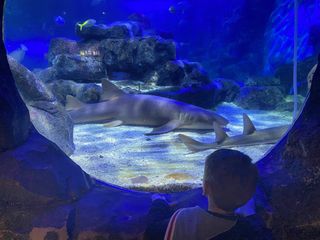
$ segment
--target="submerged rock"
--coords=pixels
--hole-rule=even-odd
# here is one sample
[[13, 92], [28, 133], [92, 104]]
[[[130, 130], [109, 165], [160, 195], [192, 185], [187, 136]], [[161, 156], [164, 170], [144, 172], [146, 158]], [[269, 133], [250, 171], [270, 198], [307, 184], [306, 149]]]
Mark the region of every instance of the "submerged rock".
[[145, 77], [145, 81], [147, 84], [151, 84], [159, 86], [183, 86], [185, 87], [190, 86], [193, 84], [207, 84], [211, 82], [207, 74], [199, 63], [195, 62], [190, 62], [183, 60], [176, 60], [174, 61], [169, 61], [161, 65], [155, 70], [148, 73]]
[[143, 75], [146, 71], [154, 69], [161, 64], [165, 63], [171, 60], [175, 60], [176, 54], [175, 46], [173, 41], [165, 40], [155, 37], [148, 37], [146, 38], [137, 38], [132, 41], [121, 39], [109, 39], [101, 41], [100, 48], [100, 52], [103, 57], [103, 61], [107, 68], [107, 72], [127, 72], [132, 74], [130, 75], [138, 74], [137, 77]]
[[31, 120], [36, 129], [44, 136], [59, 146], [67, 155], [71, 155], [74, 151], [73, 136], [73, 123], [70, 117], [51, 92], [33, 73], [12, 58], [8, 57], [11, 70], [16, 83], [16, 85], [22, 98], [26, 104], [29, 110]]
[[236, 82], [232, 80], [226, 79], [216, 79], [208, 83], [196, 83], [188, 85], [186, 83], [184, 84], [188, 86], [179, 86], [163, 87], [148, 91], [143, 92], [147, 94], [160, 96], [173, 99], [191, 104], [205, 108], [209, 108], [216, 107], [219, 103], [224, 102], [232, 102], [240, 92], [240, 85]]
[[157, 69], [157, 70], [151, 72], [145, 76], [145, 82], [148, 84], [160, 86], [180, 86], [183, 82], [186, 76], [183, 64], [179, 64], [179, 62], [177, 61], [168, 61]]
[[135, 21], [128, 21], [126, 22], [116, 22], [110, 25], [100, 24], [89, 25], [81, 27], [77, 24], [75, 29], [76, 33], [79, 37], [83, 39], [89, 40], [96, 39], [94, 40], [111, 39], [129, 39], [138, 36], [142, 36], [142, 31], [141, 24]]
[[37, 71], [33, 71], [37, 78], [43, 82], [44, 83], [48, 83], [53, 81], [57, 79], [56, 72], [56, 70], [52, 67], [48, 67], [50, 68], [35, 70]]
[[184, 84], [185, 84], [204, 83], [206, 84], [211, 82], [210, 81], [208, 74], [199, 62], [192, 62], [184, 60], [182, 61], [186, 75], [186, 77], [184, 80]]
[[106, 72], [103, 63], [98, 59], [94, 57], [75, 55], [66, 54], [62, 54], [56, 56], [53, 61], [53, 67], [56, 72], [56, 77], [59, 79], [69, 79], [74, 80], [78, 82], [99, 82], [100, 79], [106, 76]]
[[[285, 101], [279, 103], [276, 108], [277, 111], [286, 111], [293, 112], [294, 110], [294, 98], [291, 94], [291, 96], [287, 96], [285, 99]], [[297, 102], [298, 109], [300, 110], [303, 105], [304, 101], [305, 101], [305, 97], [298, 95]]]
[[275, 77], [269, 76], [259, 76], [257, 77], [250, 77], [245, 80], [245, 85], [248, 86], [280, 86], [280, 79]]
[[64, 154], [61, 150], [48, 140], [34, 131], [29, 137], [27, 142], [15, 149], [1, 154], [0, 156], [1, 160], [0, 164], [1, 202], [5, 202], [9, 203], [13, 206], [21, 205], [34, 207], [36, 206], [49, 204], [55, 201], [69, 201], [74, 200], [90, 189], [92, 183], [90, 177], [82, 171], [80, 167]]
[[91, 83], [77, 83], [73, 81], [69, 80], [56, 80], [48, 85], [52, 92], [63, 105], [65, 105], [66, 101], [66, 96], [69, 95], [75, 96], [77, 98], [81, 101], [87, 103], [94, 103], [99, 102], [102, 92], [102, 87], [98, 85]]
[[267, 86], [263, 87], [244, 87], [240, 89], [240, 93], [239, 94], [235, 100], [236, 104], [246, 109], [268, 110], [272, 110], [276, 108], [279, 103], [284, 101], [284, 96], [280, 88], [271, 86]]
[[51, 65], [53, 62], [53, 61], [57, 55], [64, 54], [79, 54], [80, 49], [79, 48], [77, 41], [72, 40], [65, 38], [53, 38], [50, 42], [49, 50], [47, 55], [48, 61]]
[[[0, 75], [0, 107], [1, 111], [0, 116], [0, 152], [17, 147], [26, 141], [29, 135], [31, 124], [29, 116], [28, 111], [19, 94], [16, 88], [14, 80], [8, 64], [7, 59], [6, 53], [4, 45], [2, 41], [2, 32], [0, 32], [0, 60], [1, 64]], [[0, 23], [3, 23], [1, 18]]]
[[[314, 57], [310, 57], [306, 59], [298, 62], [297, 77], [299, 94], [301, 94], [306, 95], [309, 89], [308, 88], [308, 82], [307, 78], [309, 73], [314, 67], [316, 63], [316, 58]], [[284, 64], [280, 66], [276, 69], [275, 76], [280, 79], [281, 85], [281, 86], [285, 88], [286, 93], [289, 94], [294, 91], [293, 90], [293, 83], [292, 81], [293, 67], [292, 63], [288, 64]]]
[[233, 102], [239, 93], [240, 91], [240, 84], [233, 80], [229, 79], [217, 78], [219, 79], [214, 79], [214, 83], [218, 86], [219, 91], [219, 95], [217, 101], [220, 102], [224, 101], [225, 102]]
[[219, 91], [216, 84], [212, 82], [208, 84], [194, 84], [190, 86], [184, 87], [175, 86], [162, 88], [145, 92], [147, 94], [159, 96], [177, 100], [183, 102], [191, 104], [205, 108], [210, 108], [214, 107], [222, 101], [219, 97]]

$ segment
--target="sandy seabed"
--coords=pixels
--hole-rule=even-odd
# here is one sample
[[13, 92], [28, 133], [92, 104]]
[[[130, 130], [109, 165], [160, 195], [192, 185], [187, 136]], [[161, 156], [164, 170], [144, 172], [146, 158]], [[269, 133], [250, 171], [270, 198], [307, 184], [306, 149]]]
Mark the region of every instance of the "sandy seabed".
[[[102, 124], [90, 124], [86, 125], [76, 125], [74, 129], [74, 140], [76, 147], [76, 152], [70, 157], [88, 173], [94, 177], [109, 183], [131, 188], [148, 189], [153, 189], [154, 186], [160, 187], [171, 186], [182, 186], [197, 187], [201, 185], [205, 157], [215, 150], [209, 150], [197, 153], [190, 154], [189, 150], [180, 141], [177, 136], [180, 132], [203, 142], [213, 142], [215, 137], [213, 132], [202, 134], [191, 132], [177, 131], [166, 134], [154, 136], [146, 136], [143, 134], [149, 132], [153, 129], [144, 127], [123, 126], [111, 128], [107, 128]], [[244, 110], [231, 103], [222, 103], [215, 111], [227, 118], [230, 122], [228, 128], [231, 130], [227, 133], [231, 136], [242, 133], [242, 114], [247, 113], [255, 125], [257, 129], [261, 129], [281, 125], [290, 124], [292, 120], [292, 113], [288, 112], [260, 111]], [[247, 154], [256, 162], [273, 146], [269, 144], [267, 145], [258, 145], [250, 147], [244, 147], [232, 148], [242, 151]]]

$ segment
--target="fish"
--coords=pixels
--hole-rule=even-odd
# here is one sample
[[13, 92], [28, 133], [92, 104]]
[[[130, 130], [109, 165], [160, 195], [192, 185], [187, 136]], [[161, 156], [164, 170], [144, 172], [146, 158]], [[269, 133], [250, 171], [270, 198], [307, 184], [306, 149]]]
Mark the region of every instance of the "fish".
[[230, 148], [235, 147], [251, 146], [263, 144], [272, 144], [277, 142], [287, 131], [289, 129], [289, 125], [286, 125], [257, 130], [251, 120], [247, 114], [243, 114], [243, 134], [229, 137], [223, 129], [218, 124], [214, 123], [213, 124], [214, 131], [216, 135], [216, 140], [212, 143], [206, 143], [200, 142], [190, 137], [183, 134], [179, 134], [178, 137], [188, 149], [192, 152], [198, 152], [207, 150], [212, 149], [216, 149], [230, 147]]
[[176, 12], [176, 10], [174, 6], [170, 6], [168, 10], [171, 14], [177, 13]]
[[94, 19], [89, 19], [84, 22], [82, 23], [77, 23], [77, 26], [79, 26], [81, 32], [84, 26], [85, 27], [90, 27], [95, 25], [96, 24], [96, 20]]
[[101, 97], [102, 101], [98, 103], [90, 104], [86, 104], [71, 96], [67, 95], [67, 100], [66, 109], [69, 113], [75, 124], [102, 123], [106, 126], [114, 127], [122, 125], [129, 125], [153, 127], [153, 131], [144, 135], [154, 135], [167, 133], [177, 129], [208, 130], [213, 130], [213, 125], [214, 121], [218, 125], [224, 126], [228, 124], [228, 120], [212, 111], [188, 104], [167, 98], [157, 96], [140, 94], [132, 94], [126, 93], [107, 80], [102, 80], [103, 93]]
[[186, 10], [190, 8], [190, 4], [189, 4], [185, 1], [181, 1], [174, 5], [171, 5], [168, 9], [169, 13], [174, 14], [178, 13], [179, 14], [185, 14]]
[[62, 16], [56, 16], [54, 20], [56, 25], [61, 26], [63, 26], [64, 25], [66, 21], [65, 20]]
[[20, 48], [19, 48], [15, 50], [10, 53], [9, 54], [10, 57], [14, 58], [17, 62], [21, 63], [24, 59], [25, 55], [28, 50], [28, 49], [23, 43], [22, 45], [21, 43]]

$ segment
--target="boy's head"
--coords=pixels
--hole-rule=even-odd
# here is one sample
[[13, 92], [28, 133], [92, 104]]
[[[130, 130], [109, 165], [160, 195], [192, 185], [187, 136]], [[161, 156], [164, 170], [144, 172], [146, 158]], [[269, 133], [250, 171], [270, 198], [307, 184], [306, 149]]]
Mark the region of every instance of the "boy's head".
[[256, 189], [256, 185], [258, 176], [258, 172], [256, 166], [250, 161], [252, 161], [250, 157], [236, 150], [220, 149], [209, 155], [206, 159], [204, 175], [204, 194], [214, 202], [215, 206], [225, 211], [233, 211], [246, 203], [253, 195]]

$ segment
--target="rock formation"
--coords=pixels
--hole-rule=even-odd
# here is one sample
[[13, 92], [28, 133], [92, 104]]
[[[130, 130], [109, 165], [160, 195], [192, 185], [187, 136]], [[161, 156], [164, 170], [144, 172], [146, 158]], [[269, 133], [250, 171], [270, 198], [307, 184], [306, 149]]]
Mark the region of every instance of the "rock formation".
[[72, 120], [63, 107], [57, 100], [57, 99], [43, 82], [42, 82], [31, 72], [12, 58], [8, 57], [10, 66], [16, 85], [23, 100], [27, 106], [30, 115], [31, 121], [34, 126], [39, 132], [41, 134], [59, 146], [67, 155], [71, 155], [74, 151], [73, 134], [73, 124]]

